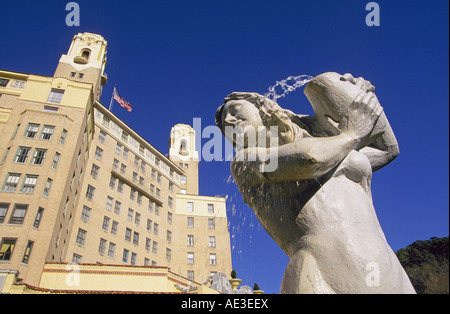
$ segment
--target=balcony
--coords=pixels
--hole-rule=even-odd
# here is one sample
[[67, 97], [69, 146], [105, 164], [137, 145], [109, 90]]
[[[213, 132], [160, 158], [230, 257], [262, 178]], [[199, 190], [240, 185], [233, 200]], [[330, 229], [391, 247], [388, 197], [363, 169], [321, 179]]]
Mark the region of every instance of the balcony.
[[74, 62], [80, 64], [87, 64], [89, 61], [88, 56], [82, 55], [81, 56], [77, 56], [74, 58]]
[[137, 181], [132, 179], [132, 178], [113, 166], [111, 171], [112, 175], [120, 180], [132, 188], [148, 198], [153, 201], [160, 206], [164, 205], [163, 204], [159, 196], [154, 192]]

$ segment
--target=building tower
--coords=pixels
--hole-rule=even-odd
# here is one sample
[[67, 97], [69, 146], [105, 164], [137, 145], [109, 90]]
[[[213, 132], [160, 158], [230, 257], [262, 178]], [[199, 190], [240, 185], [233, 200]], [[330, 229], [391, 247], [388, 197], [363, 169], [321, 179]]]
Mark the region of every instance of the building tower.
[[178, 124], [171, 128], [169, 147], [169, 158], [186, 172], [186, 176], [182, 178], [182, 185], [184, 182], [185, 187], [182, 187], [181, 193], [185, 194], [198, 195], [199, 193], [198, 174], [199, 160], [195, 142], [196, 135], [195, 131], [191, 126], [184, 124]]
[[105, 72], [105, 68], [107, 61], [107, 41], [100, 35], [89, 33], [80, 33], [73, 38], [68, 54], [62, 55], [54, 75], [54, 78], [61, 77], [85, 83], [91, 83], [93, 86], [94, 100], [99, 101], [101, 96], [102, 86], [106, 84], [107, 80], [107, 76]]

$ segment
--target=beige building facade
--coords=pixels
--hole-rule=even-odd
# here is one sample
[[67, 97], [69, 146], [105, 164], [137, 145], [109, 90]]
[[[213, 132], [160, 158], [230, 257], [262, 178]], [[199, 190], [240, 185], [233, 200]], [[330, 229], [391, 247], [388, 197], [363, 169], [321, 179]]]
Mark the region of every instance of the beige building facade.
[[182, 124], [173, 127], [170, 136], [168, 158], [160, 152], [99, 102], [102, 86], [108, 81], [105, 72], [107, 57], [107, 43], [100, 35], [85, 33], [74, 36], [67, 55], [62, 56], [53, 77], [47, 77], [0, 70], [0, 269], [11, 272], [17, 271], [26, 284], [39, 286], [46, 263], [66, 263], [166, 267], [171, 271], [192, 281], [202, 282], [215, 272], [231, 273], [231, 252], [224, 198], [199, 196], [198, 157], [195, 147], [195, 132], [190, 126]]

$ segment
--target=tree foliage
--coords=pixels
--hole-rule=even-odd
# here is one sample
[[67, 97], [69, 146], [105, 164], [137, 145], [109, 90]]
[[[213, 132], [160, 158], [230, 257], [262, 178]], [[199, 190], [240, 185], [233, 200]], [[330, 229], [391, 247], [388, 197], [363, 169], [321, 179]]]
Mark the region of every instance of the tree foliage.
[[396, 252], [398, 258], [408, 275], [414, 287], [419, 294], [428, 294], [449, 293], [449, 237], [439, 238], [433, 237], [428, 240], [418, 240], [404, 248], [400, 249]]

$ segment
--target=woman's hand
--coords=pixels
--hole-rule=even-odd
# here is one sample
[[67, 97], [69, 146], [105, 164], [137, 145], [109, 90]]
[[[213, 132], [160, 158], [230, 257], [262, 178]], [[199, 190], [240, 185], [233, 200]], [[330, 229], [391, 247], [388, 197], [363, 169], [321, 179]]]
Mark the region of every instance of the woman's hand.
[[[383, 112], [383, 109], [378, 101], [378, 100], [373, 92], [368, 92], [362, 91], [355, 99], [350, 106], [347, 114], [341, 121], [338, 127], [341, 131], [343, 133], [358, 141], [358, 149], [368, 144], [366, 143], [380, 116]], [[384, 127], [377, 125], [377, 128]]]

